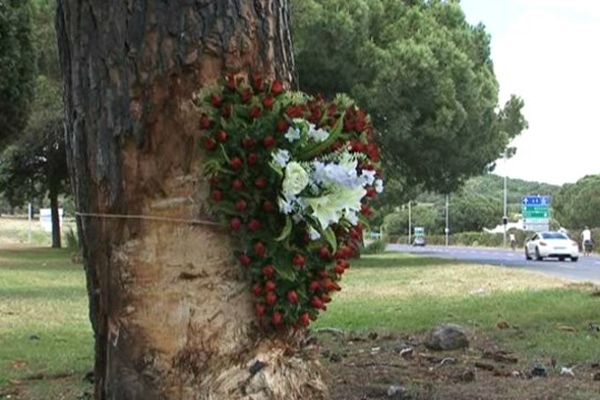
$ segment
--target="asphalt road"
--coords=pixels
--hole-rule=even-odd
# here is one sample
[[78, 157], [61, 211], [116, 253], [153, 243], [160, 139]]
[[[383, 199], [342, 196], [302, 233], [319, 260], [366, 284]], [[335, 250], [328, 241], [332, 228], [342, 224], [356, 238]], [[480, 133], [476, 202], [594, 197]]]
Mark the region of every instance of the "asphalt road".
[[561, 262], [556, 259], [546, 259], [542, 261], [529, 261], [525, 259], [524, 250], [519, 248], [515, 251], [500, 249], [492, 249], [468, 247], [451, 247], [437, 246], [416, 247], [404, 245], [389, 244], [387, 250], [424, 256], [451, 259], [467, 262], [500, 266], [537, 272], [578, 282], [592, 282], [600, 285], [600, 257], [596, 256], [585, 257], [581, 254], [578, 262], [565, 261]]

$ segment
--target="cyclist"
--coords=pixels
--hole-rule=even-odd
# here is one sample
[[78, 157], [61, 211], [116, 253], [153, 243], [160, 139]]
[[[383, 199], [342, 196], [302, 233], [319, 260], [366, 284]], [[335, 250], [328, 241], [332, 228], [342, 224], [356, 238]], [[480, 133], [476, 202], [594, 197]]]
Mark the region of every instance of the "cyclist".
[[516, 249], [516, 245], [517, 245], [516, 239], [514, 233], [510, 233], [509, 238], [510, 244], [513, 251]]
[[584, 252], [584, 256], [588, 256], [591, 254], [593, 247], [593, 243], [591, 235], [591, 232], [587, 225], [585, 228], [582, 232], [581, 234], [582, 240], [582, 247]]

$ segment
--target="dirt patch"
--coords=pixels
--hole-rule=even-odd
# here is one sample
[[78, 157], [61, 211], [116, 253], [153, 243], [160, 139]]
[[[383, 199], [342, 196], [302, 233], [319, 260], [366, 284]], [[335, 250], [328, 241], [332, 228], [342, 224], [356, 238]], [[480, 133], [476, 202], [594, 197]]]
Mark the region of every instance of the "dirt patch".
[[[493, 400], [526, 399], [538, 400], [575, 399], [600, 399], [600, 382], [593, 379], [600, 371], [598, 363], [571, 366], [574, 376], [561, 375], [562, 366], [551, 360], [528, 360], [519, 355], [505, 351], [483, 336], [472, 338], [470, 349], [454, 351], [430, 351], [424, 345], [425, 336], [413, 336], [394, 334], [343, 334], [327, 332], [320, 332], [315, 335], [321, 347], [322, 362], [329, 369], [333, 400], [424, 399], [448, 400], [477, 399]], [[544, 371], [534, 370], [536, 364]]]

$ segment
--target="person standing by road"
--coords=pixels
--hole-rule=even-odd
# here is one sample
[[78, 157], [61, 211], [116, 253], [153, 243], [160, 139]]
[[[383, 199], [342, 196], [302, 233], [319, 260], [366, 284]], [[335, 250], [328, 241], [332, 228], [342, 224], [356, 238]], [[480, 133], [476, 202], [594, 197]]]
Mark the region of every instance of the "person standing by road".
[[588, 226], [585, 226], [585, 227], [581, 234], [582, 238], [582, 247], [584, 252], [584, 256], [588, 256], [591, 254], [593, 246], [593, 240], [592, 242], [591, 232]]
[[509, 238], [511, 247], [513, 251], [516, 249], [516, 238], [514, 234], [515, 233], [510, 233]]

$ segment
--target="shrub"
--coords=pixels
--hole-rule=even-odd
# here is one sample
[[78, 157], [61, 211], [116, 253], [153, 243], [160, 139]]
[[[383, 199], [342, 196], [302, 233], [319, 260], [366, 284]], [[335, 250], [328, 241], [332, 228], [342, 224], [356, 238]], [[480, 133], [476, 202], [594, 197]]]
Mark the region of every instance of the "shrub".
[[386, 248], [387, 242], [383, 240], [376, 240], [371, 243], [365, 247], [362, 253], [367, 254], [380, 254], [384, 252]]

